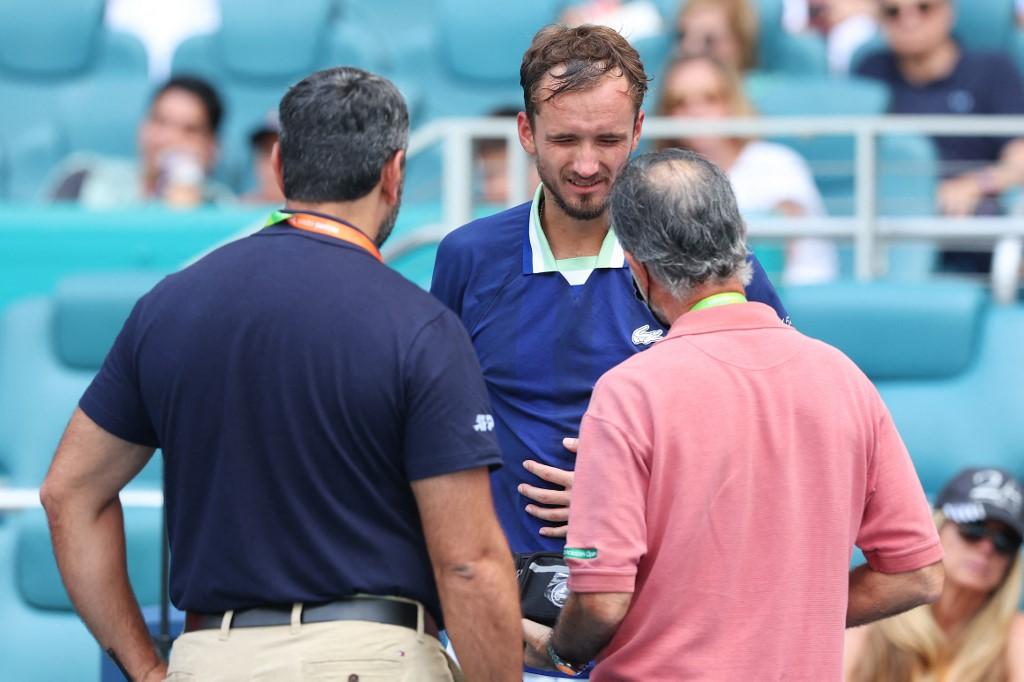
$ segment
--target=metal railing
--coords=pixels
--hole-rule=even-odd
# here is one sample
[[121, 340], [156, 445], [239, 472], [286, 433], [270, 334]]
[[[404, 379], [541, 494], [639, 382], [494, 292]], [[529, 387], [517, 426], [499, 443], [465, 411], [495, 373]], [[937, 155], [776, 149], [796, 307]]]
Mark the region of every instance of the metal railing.
[[[699, 136], [730, 136], [751, 137], [844, 135], [855, 139], [854, 187], [855, 201], [853, 217], [754, 218], [748, 221], [750, 236], [761, 238], [786, 238], [812, 236], [854, 240], [856, 278], [867, 282], [880, 274], [882, 261], [878, 246], [883, 241], [927, 238], [945, 244], [970, 243], [994, 247], [992, 282], [996, 299], [1007, 303], [1016, 297], [1024, 240], [1024, 215], [969, 218], [916, 217], [902, 218], [880, 216], [876, 200], [877, 181], [876, 168], [878, 140], [881, 135], [908, 134], [1024, 137], [1024, 116], [924, 117], [787, 117], [741, 118], [711, 121], [649, 118], [644, 123], [644, 139], [649, 140]], [[529, 199], [533, 188], [527, 186], [527, 169], [530, 161], [520, 145], [515, 124], [511, 119], [481, 118], [435, 120], [414, 133], [410, 141], [408, 156], [414, 157], [439, 144], [442, 148], [442, 222], [424, 226], [386, 246], [384, 254], [389, 260], [438, 241], [450, 231], [470, 221], [473, 211], [473, 140], [503, 138], [507, 141], [508, 206], [513, 206]], [[0, 513], [39, 507], [38, 489], [0, 488]], [[162, 492], [155, 490], [127, 490], [120, 494], [125, 507], [161, 507]]]
[[[1024, 235], [1024, 215], [966, 218], [922, 217], [887, 217], [879, 214], [877, 199], [878, 180], [877, 171], [878, 145], [880, 136], [904, 134], [1024, 137], [1024, 116], [881, 116], [873, 117], [773, 117], [712, 120], [687, 120], [672, 118], [647, 118], [642, 131], [645, 141], [700, 136], [778, 137], [850, 136], [854, 141], [854, 209], [852, 217], [756, 218], [748, 220], [749, 234], [756, 238], [786, 238], [810, 235], [854, 240], [854, 269], [857, 280], [869, 281], [884, 272], [884, 258], [878, 244], [894, 240], [929, 239], [944, 244], [971, 244], [995, 249], [992, 276], [993, 289], [998, 300], [1008, 302], [1016, 297]], [[389, 260], [440, 240], [448, 232], [470, 221], [473, 214], [473, 140], [505, 138], [507, 145], [508, 206], [526, 202], [533, 188], [526, 186], [529, 159], [520, 144], [513, 119], [483, 118], [456, 118], [433, 121], [415, 132], [410, 141], [409, 156], [413, 157], [438, 144], [442, 147], [441, 223], [424, 226], [388, 245], [384, 253]]]
[[[39, 488], [8, 488], [0, 487], [0, 513], [40, 508]], [[159, 490], [129, 490], [121, 491], [120, 498], [123, 506], [138, 508], [161, 508], [163, 504], [163, 493]]]

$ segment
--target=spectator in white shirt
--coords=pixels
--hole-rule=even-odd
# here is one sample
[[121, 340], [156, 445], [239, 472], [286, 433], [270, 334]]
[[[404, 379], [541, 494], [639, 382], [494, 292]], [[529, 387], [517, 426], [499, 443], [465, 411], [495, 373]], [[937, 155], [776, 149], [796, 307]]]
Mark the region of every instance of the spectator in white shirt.
[[[696, 151], [726, 171], [732, 183], [741, 212], [746, 216], [821, 216], [825, 214], [823, 202], [806, 161], [793, 150], [785, 146], [760, 140], [734, 137], [702, 137], [665, 141], [664, 146], [678, 146]], [[722, 118], [753, 115], [753, 110], [743, 93], [740, 78], [734, 70], [707, 56], [684, 57], [673, 62], [666, 72], [658, 111], [659, 115], [689, 118]], [[792, 284], [816, 283], [834, 279], [838, 274], [838, 256], [835, 244], [827, 240], [801, 237], [788, 244], [784, 280]]]

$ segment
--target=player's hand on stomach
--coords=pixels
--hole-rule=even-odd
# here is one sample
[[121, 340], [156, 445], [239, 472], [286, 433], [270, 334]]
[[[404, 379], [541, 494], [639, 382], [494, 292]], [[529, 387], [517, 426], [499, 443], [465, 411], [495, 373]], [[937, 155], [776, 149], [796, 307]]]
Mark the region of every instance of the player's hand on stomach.
[[[530, 504], [525, 507], [526, 512], [535, 517], [558, 525], [540, 527], [540, 534], [549, 537], [565, 538], [567, 531], [567, 525], [574, 475], [573, 471], [550, 466], [533, 460], [525, 460], [522, 465], [531, 473], [545, 481], [563, 488], [559, 490], [535, 486], [523, 483], [518, 486], [518, 492], [532, 501], [541, 504]], [[563, 446], [574, 455], [577, 451], [578, 438], [563, 438]]]

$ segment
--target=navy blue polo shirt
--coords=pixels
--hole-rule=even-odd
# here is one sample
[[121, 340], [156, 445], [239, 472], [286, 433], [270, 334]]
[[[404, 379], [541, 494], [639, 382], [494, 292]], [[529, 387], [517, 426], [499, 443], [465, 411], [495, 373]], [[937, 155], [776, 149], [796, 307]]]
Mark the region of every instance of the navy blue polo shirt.
[[[902, 76], [895, 54], [887, 51], [875, 53], [866, 57], [856, 70], [858, 75], [882, 81], [890, 87], [891, 95], [889, 113], [897, 114], [990, 115], [1024, 115], [1024, 85], [1016, 67], [1004, 54], [995, 52], [979, 52], [963, 49], [953, 71], [947, 76], [928, 83], [911, 83]], [[1012, 138], [993, 136], [940, 136], [933, 139], [942, 164], [942, 176], [954, 176], [998, 160], [1004, 145]]]
[[322, 602], [357, 593], [400, 596], [420, 600], [440, 623], [439, 600], [410, 481], [500, 463], [487, 396], [474, 351], [459, 320], [440, 303], [355, 245], [279, 224], [225, 246], [160, 283], [137, 303], [101, 370], [79, 403], [84, 412], [104, 429], [122, 439], [164, 449], [167, 523], [171, 547], [170, 592], [175, 606], [209, 613], [261, 605]]
[[[597, 258], [554, 260], [538, 218], [539, 188], [534, 201], [474, 222], [447, 235], [438, 249], [431, 291], [461, 318], [477, 351], [492, 402], [496, 431], [506, 466], [492, 475], [492, 490], [498, 515], [514, 552], [562, 551], [565, 540], [539, 536], [539, 528], [550, 524], [525, 513], [524, 507], [533, 502], [517, 492], [520, 483], [553, 488], [524, 469], [521, 463], [528, 458], [563, 469], [574, 469], [574, 456], [562, 447], [563, 437], [576, 435], [596, 381], [604, 372], [660, 339], [665, 331], [635, 294], [631, 275], [614, 232], [610, 230]], [[770, 304], [784, 321], [788, 316], [760, 264], [751, 256], [755, 276], [746, 291], [749, 299]]]

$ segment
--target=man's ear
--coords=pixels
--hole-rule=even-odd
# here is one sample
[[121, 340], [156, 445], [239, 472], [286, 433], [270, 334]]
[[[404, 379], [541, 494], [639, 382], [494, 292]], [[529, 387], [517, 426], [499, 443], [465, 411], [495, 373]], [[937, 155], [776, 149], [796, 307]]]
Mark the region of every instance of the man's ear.
[[399, 200], [403, 180], [405, 155], [405, 150], [398, 150], [392, 156], [384, 165], [381, 174], [381, 194], [391, 205], [396, 204]]
[[645, 112], [642, 110], [638, 110], [634, 126], [632, 143], [631, 148], [631, 152], [636, 150], [640, 139], [643, 123], [645, 119]]
[[275, 141], [271, 151], [270, 159], [277, 185], [283, 196], [285, 193], [283, 173], [283, 168], [280, 155], [280, 147], [279, 142]]
[[529, 156], [536, 156], [536, 143], [534, 138], [534, 134], [530, 120], [525, 112], [519, 112], [517, 116], [517, 125], [520, 142], [523, 148]]
[[639, 264], [629, 251], [624, 251], [625, 259], [632, 273], [636, 277], [638, 273], [643, 271]]

